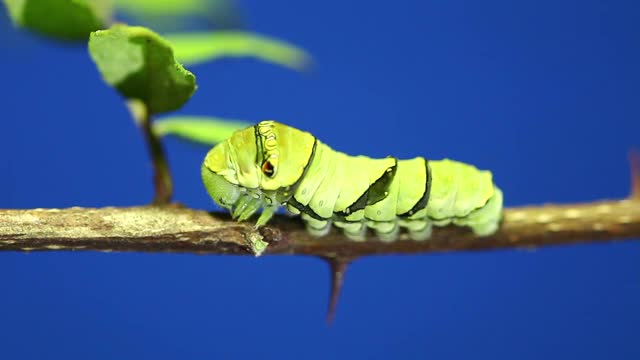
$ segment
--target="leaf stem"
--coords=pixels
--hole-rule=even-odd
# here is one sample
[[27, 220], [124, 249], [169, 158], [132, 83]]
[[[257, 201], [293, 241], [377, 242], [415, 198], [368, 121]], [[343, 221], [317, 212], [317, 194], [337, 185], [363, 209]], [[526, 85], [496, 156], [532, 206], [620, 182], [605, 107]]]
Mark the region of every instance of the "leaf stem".
[[170, 204], [173, 193], [173, 182], [165, 150], [162, 143], [153, 131], [151, 126], [152, 122], [151, 115], [146, 110], [140, 120], [140, 125], [142, 129], [152, 162], [153, 170], [153, 180], [155, 187], [155, 192], [153, 205], [166, 205]]

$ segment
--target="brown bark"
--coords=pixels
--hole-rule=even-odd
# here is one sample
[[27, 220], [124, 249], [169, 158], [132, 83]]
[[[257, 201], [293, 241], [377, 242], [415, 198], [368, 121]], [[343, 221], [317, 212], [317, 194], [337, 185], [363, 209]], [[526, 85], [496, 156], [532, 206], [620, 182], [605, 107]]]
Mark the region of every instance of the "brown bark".
[[640, 199], [633, 197], [631, 199], [564, 205], [549, 205], [506, 208], [500, 230], [494, 235], [482, 238], [474, 236], [469, 230], [455, 227], [435, 228], [431, 239], [422, 242], [410, 241], [404, 233], [397, 242], [385, 243], [377, 241], [373, 234], [367, 242], [349, 241], [335, 229], [324, 238], [311, 237], [305, 230], [302, 223], [297, 218], [278, 217], [268, 226], [256, 230], [250, 223], [235, 223], [227, 215], [177, 207], [81, 208], [56, 209], [0, 210], [0, 250], [88, 250], [111, 251], [178, 252], [205, 254], [252, 254], [247, 240], [260, 236], [270, 244], [264, 254], [284, 254], [313, 255], [329, 258], [349, 258], [377, 254], [403, 254], [467, 250], [485, 250], [499, 248], [532, 247], [594, 241], [607, 241], [640, 238]]

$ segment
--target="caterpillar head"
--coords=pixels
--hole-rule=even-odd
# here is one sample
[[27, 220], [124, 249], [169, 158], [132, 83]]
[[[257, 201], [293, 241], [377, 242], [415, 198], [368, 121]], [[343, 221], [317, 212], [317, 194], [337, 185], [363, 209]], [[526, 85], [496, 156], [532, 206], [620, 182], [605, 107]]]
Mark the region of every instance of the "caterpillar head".
[[215, 202], [224, 207], [231, 208], [236, 205], [243, 194], [249, 193], [262, 198], [263, 192], [267, 192], [269, 198], [275, 199], [279, 196], [269, 196], [286, 194], [287, 190], [302, 177], [305, 167], [311, 160], [315, 144], [315, 138], [310, 134], [274, 121], [263, 121], [256, 125], [236, 132], [228, 139], [212, 148], [206, 156], [202, 168], [202, 177], [206, 189]]

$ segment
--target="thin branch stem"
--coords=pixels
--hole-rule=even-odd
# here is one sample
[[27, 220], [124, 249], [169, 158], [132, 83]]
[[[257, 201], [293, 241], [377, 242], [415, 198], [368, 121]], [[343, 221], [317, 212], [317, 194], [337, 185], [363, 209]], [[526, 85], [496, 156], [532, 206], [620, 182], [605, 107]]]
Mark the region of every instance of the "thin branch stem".
[[144, 115], [140, 120], [140, 125], [146, 141], [153, 167], [153, 179], [155, 190], [153, 205], [168, 205], [171, 201], [173, 193], [173, 182], [164, 146], [152, 129], [152, 119], [146, 110]]
[[270, 244], [264, 254], [291, 254], [320, 256], [326, 258], [349, 258], [377, 254], [407, 254], [449, 251], [463, 251], [546, 246], [593, 241], [607, 241], [640, 238], [640, 198], [577, 204], [517, 207], [506, 209], [500, 230], [494, 235], [481, 238], [474, 236], [470, 231], [456, 227], [436, 228], [430, 240], [419, 242], [408, 240], [404, 233], [398, 241], [387, 243], [377, 241], [373, 236], [366, 242], [349, 241], [337, 230], [322, 238], [317, 238], [308, 234], [298, 218], [278, 217], [268, 226], [256, 230], [251, 224], [233, 222], [227, 215], [175, 207], [86, 208], [15, 210], [0, 210], [0, 250], [89, 250], [112, 251], [179, 252], [203, 254], [252, 254], [248, 239], [260, 236]]

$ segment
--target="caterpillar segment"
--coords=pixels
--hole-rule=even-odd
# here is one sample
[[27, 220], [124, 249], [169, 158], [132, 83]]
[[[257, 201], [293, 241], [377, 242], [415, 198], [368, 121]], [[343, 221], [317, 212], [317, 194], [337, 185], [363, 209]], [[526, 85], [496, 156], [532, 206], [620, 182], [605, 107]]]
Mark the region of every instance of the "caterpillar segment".
[[285, 206], [289, 212], [301, 215], [309, 232], [317, 236], [327, 235], [332, 225], [342, 229], [348, 238], [358, 241], [364, 240], [367, 229], [372, 229], [381, 241], [395, 241], [403, 228], [407, 230], [409, 238], [419, 241], [429, 238], [433, 226], [445, 226], [450, 224], [469, 227], [475, 233], [482, 236], [491, 234], [497, 230], [502, 213], [502, 192], [494, 185], [490, 171], [482, 171], [470, 165], [446, 159], [435, 161], [420, 157], [404, 160], [393, 158], [374, 159], [364, 156], [352, 156], [333, 150], [310, 134], [274, 121], [264, 121], [252, 127], [238, 131], [229, 139], [209, 151], [201, 168], [205, 187], [215, 202], [231, 211], [234, 218], [240, 221], [246, 220], [262, 209], [256, 225], [261, 226], [267, 223], [280, 206]]

